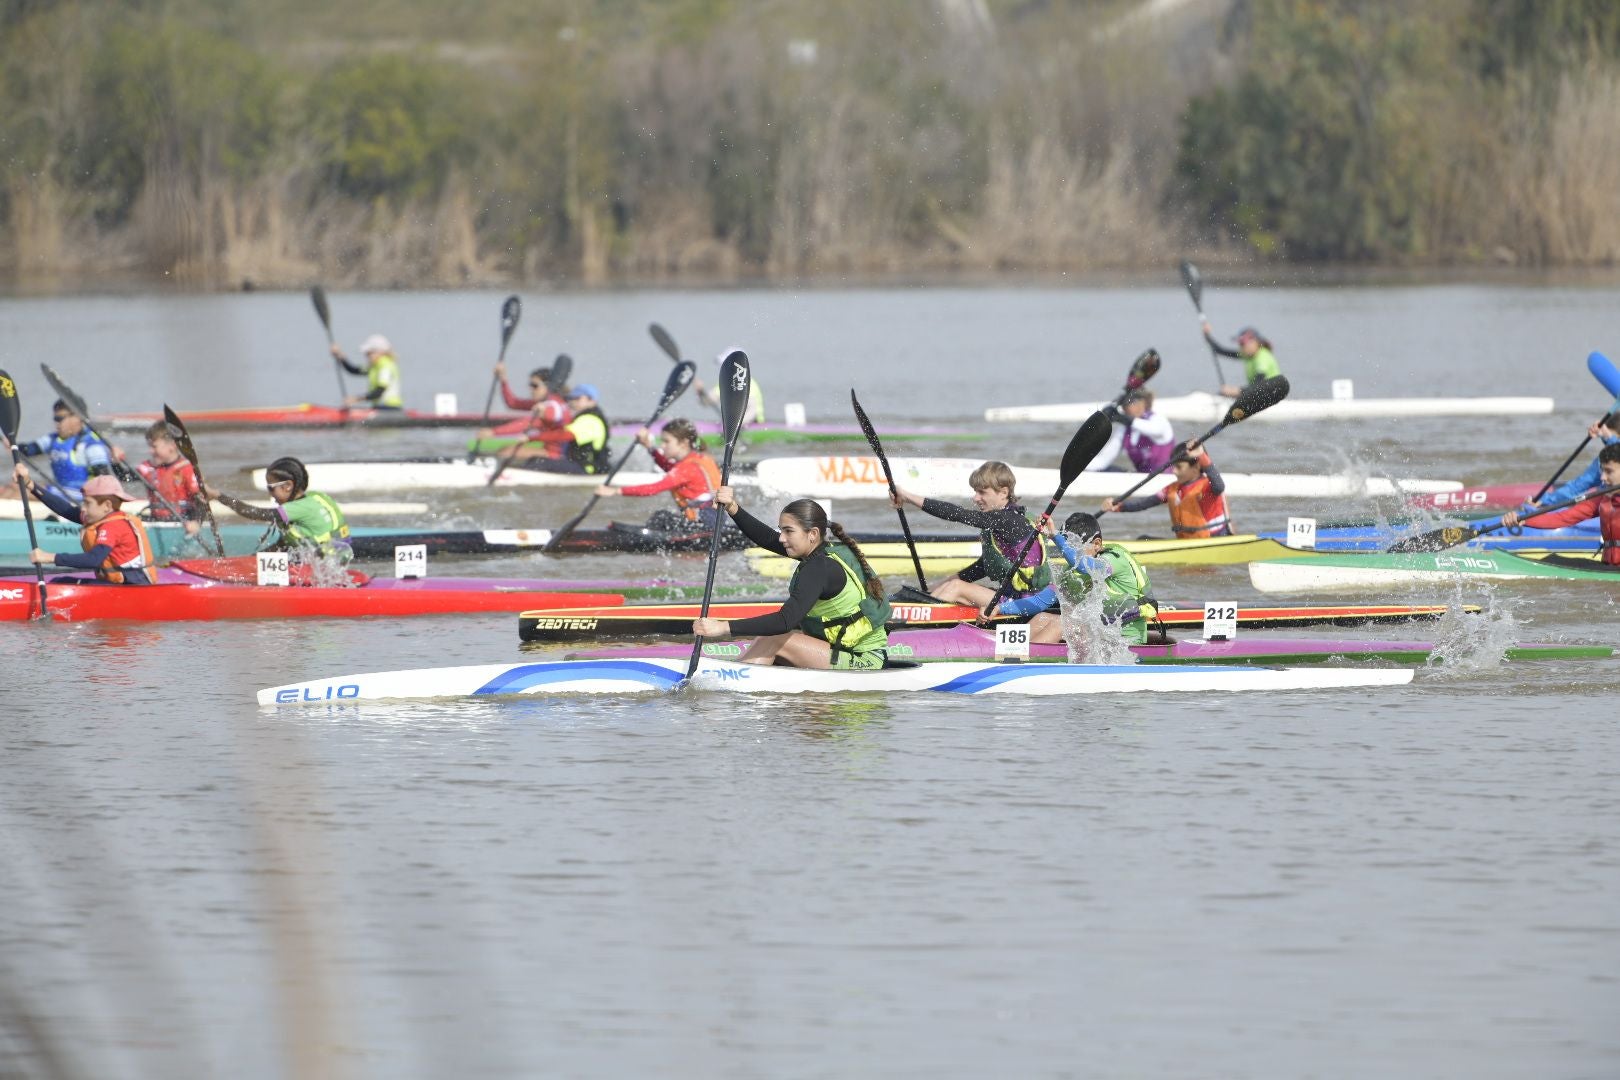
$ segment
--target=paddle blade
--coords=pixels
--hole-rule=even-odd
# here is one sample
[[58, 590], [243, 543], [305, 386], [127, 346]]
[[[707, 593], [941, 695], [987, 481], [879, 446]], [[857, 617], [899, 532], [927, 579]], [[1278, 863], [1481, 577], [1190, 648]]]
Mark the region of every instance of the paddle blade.
[[1252, 383], [1244, 388], [1228, 411], [1222, 426], [1238, 423], [1282, 401], [1289, 393], [1290, 387], [1286, 376], [1278, 375]]
[[503, 349], [510, 340], [518, 324], [521, 314], [521, 300], [516, 294], [507, 298], [502, 305], [500, 320], [502, 345]]
[[1587, 360], [1588, 370], [1604, 387], [1612, 395], [1620, 401], [1620, 371], [1602, 352], [1592, 351]]
[[746, 415], [751, 385], [751, 375], [749, 359], [742, 350], [731, 350], [721, 364], [719, 381], [721, 421], [725, 442], [728, 447], [735, 443]]
[[182, 454], [195, 470], [198, 466], [198, 458], [188, 432], [178, 414], [166, 403], [163, 408], [166, 428]]
[[690, 361], [682, 361], [672, 369], [662, 393], [657, 410], [660, 415], [683, 394], [695, 377], [696, 367], [695, 363]]
[[1125, 383], [1125, 390], [1130, 391], [1138, 389], [1151, 379], [1160, 370], [1161, 358], [1156, 349], [1148, 348], [1136, 359], [1131, 368]]
[[550, 369], [550, 375], [546, 380], [548, 388], [553, 392], [561, 394], [569, 387], [573, 364], [571, 357], [566, 354], [559, 354]]
[[1201, 300], [1203, 289], [1203, 283], [1197, 267], [1189, 261], [1181, 261], [1180, 268], [1183, 283], [1196, 308], [1201, 312]]
[[673, 338], [660, 324], [650, 323], [648, 329], [649, 333], [659, 347], [673, 362], [680, 363], [682, 359], [680, 351]]
[[324, 327], [330, 332], [331, 323], [329, 306], [324, 287], [317, 285], [311, 288], [311, 301], [318, 316]]
[[41, 368], [43, 375], [61, 400], [82, 419], [88, 422], [89, 418], [89, 413], [87, 405], [84, 400], [62, 381], [58, 375], [47, 364], [41, 363]]
[[1454, 526], [1444, 528], [1405, 538], [1390, 545], [1386, 552], [1392, 554], [1435, 552], [1457, 545], [1480, 534], [1480, 530]]
[[8, 443], [15, 444], [20, 424], [21, 408], [14, 381], [5, 370], [0, 370], [0, 431]]
[[1067, 488], [1091, 462], [1108, 442], [1111, 436], [1112, 424], [1103, 411], [1097, 411], [1090, 416], [1075, 433], [1064, 453], [1060, 467], [1060, 485], [1055, 503]]

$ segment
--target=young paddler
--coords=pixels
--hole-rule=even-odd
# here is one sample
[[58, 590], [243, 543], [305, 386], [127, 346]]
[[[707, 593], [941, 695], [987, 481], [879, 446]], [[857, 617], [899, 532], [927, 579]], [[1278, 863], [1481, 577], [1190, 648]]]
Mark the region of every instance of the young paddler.
[[137, 585], [152, 584], [155, 571], [155, 561], [148, 536], [140, 520], [122, 510], [122, 504], [134, 499], [112, 475], [93, 476], [86, 480], [82, 489], [83, 502], [75, 505], [52, 487], [40, 488], [32, 483], [26, 467], [19, 463], [15, 471], [16, 481], [59, 517], [82, 525], [81, 542], [82, 552], [53, 554], [37, 548], [31, 552], [31, 561], [37, 564], [84, 570], [95, 570], [97, 580], [112, 584]]
[[95, 475], [112, 474], [114, 458], [122, 459], [121, 452], [109, 446], [85, 427], [83, 420], [59, 399], [53, 406], [54, 431], [18, 448], [24, 457], [49, 454], [54, 483], [51, 490], [70, 501], [77, 502], [86, 481]]
[[689, 419], [675, 418], [664, 424], [656, 448], [646, 427], [637, 433], [637, 441], [648, 450], [654, 462], [666, 474], [661, 479], [647, 484], [618, 486], [602, 485], [596, 489], [597, 496], [608, 497], [622, 495], [636, 497], [650, 496], [668, 491], [676, 502], [677, 511], [658, 510], [649, 518], [648, 527], [663, 530], [712, 528], [715, 516], [714, 494], [720, 486], [721, 475], [718, 466], [707, 452], [694, 424]]
[[152, 501], [148, 512], [153, 521], [183, 520], [187, 536], [197, 536], [204, 506], [194, 467], [183, 456], [165, 421], [160, 420], [149, 426], [146, 432], [146, 441], [150, 450], [149, 459], [136, 467], [153, 490], [179, 512], [178, 520], [157, 498]]
[[[1552, 505], [1576, 499], [1600, 486], [1601, 474], [1601, 450], [1584, 471], [1559, 487], [1548, 492], [1538, 500], [1526, 503], [1520, 510], [1520, 514], [1532, 514], [1540, 505]], [[1609, 415], [1588, 427], [1588, 435], [1599, 440], [1603, 448], [1620, 442], [1620, 410]]]
[[367, 406], [378, 409], [403, 409], [402, 385], [399, 365], [391, 343], [382, 334], [373, 334], [362, 343], [361, 351], [367, 362], [363, 365], [354, 364], [334, 341], [330, 348], [331, 354], [348, 373], [367, 377], [368, 390], [365, 394], [347, 396], [344, 401], [345, 406]]
[[740, 660], [765, 666], [780, 661], [799, 668], [874, 669], [884, 667], [888, 640], [884, 625], [891, 613], [882, 585], [857, 546], [837, 523], [829, 521], [822, 506], [809, 499], [796, 500], [782, 509], [775, 530], [741, 508], [730, 485], [717, 490], [714, 502], [728, 513], [738, 528], [757, 546], [800, 562], [790, 581], [788, 601], [775, 613], [741, 620], [698, 619], [693, 621], [693, 633], [705, 637], [757, 636]]
[[[987, 460], [971, 473], [968, 481], [974, 493], [972, 510], [941, 500], [922, 497], [898, 488], [890, 500], [897, 508], [908, 502], [934, 517], [971, 526], [980, 530], [981, 556], [957, 575], [932, 584], [929, 593], [941, 600], [984, 608], [1004, 582], [1009, 584], [1005, 596], [1017, 600], [1042, 591], [1050, 582], [1050, 572], [1046, 562], [1045, 545], [1038, 540], [1030, 544], [1017, 565], [1013, 562], [1035, 531], [1024, 509], [1016, 502], [1014, 472], [1006, 463]], [[981, 578], [992, 582], [990, 588], [977, 583]]]
[[338, 504], [326, 494], [309, 490], [309, 479], [306, 467], [297, 458], [283, 457], [271, 462], [266, 471], [266, 490], [278, 506], [274, 508], [261, 508], [208, 487], [206, 493], [246, 519], [276, 523], [283, 534], [274, 549], [292, 552], [295, 558], [311, 555], [347, 563], [352, 557], [349, 528]]
[[[1237, 349], [1231, 349], [1221, 345], [1214, 339], [1211, 326], [1207, 319], [1202, 319], [1203, 334], [1209, 346], [1217, 355], [1231, 359], [1242, 359], [1245, 365], [1244, 378], [1245, 385], [1251, 385], [1263, 379], [1279, 375], [1280, 368], [1273, 352], [1271, 343], [1262, 336], [1259, 330], [1251, 326], [1241, 329], [1236, 338]], [[1228, 397], [1237, 397], [1243, 388], [1231, 385], [1222, 385], [1220, 393]]]
[[[528, 381], [530, 396], [525, 398], [515, 394], [507, 384], [505, 364], [501, 363], [494, 366], [504, 400], [508, 408], [528, 410], [529, 414], [496, 427], [479, 431], [479, 437], [523, 436], [534, 440], [543, 433], [563, 430], [573, 418], [564, 396], [568, 388], [554, 377], [552, 367], [535, 368], [530, 374]], [[528, 455], [556, 457], [559, 452], [554, 444], [536, 443]]]
[[[1592, 496], [1584, 501], [1557, 511], [1521, 517], [1516, 511], [1503, 516], [1503, 524], [1510, 528], [1516, 525], [1546, 529], [1563, 527], [1596, 517], [1600, 520], [1602, 543], [1602, 562], [1607, 566], [1620, 565], [1620, 492]], [[1620, 441], [1603, 447], [1598, 456], [1601, 486], [1605, 488], [1620, 485]]]
[[[1080, 580], [1081, 593], [1101, 585], [1105, 591], [1103, 606], [1103, 622], [1118, 626], [1122, 637], [1131, 644], [1146, 644], [1149, 639], [1149, 622], [1156, 613], [1149, 591], [1151, 587], [1146, 570], [1122, 547], [1104, 542], [1100, 525], [1095, 516], [1080, 511], [1068, 516], [1061, 534], [1050, 519], [1042, 520], [1040, 530], [1051, 539]], [[1038, 643], [1057, 643], [1063, 641], [1062, 618], [1056, 611], [1058, 582], [1054, 582], [1039, 592], [1022, 599], [1004, 601], [997, 609], [997, 614], [1030, 618], [1031, 641]], [[1078, 551], [1064, 534], [1073, 534], [1079, 541]]]
[[1152, 495], [1136, 496], [1125, 500], [1105, 499], [1101, 508], [1103, 512], [1136, 512], [1164, 504], [1168, 506], [1173, 530], [1177, 538], [1206, 538], [1233, 534], [1224, 494], [1225, 482], [1206, 451], [1201, 449], [1197, 439], [1178, 445], [1172, 466], [1173, 482]]

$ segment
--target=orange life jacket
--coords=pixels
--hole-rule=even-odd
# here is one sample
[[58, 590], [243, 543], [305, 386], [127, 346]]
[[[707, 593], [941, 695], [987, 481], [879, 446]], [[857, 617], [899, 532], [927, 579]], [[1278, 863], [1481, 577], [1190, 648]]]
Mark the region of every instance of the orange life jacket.
[[[1178, 538], [1206, 538], [1231, 534], [1231, 528], [1224, 494], [1218, 495], [1211, 491], [1211, 482], [1207, 476], [1202, 475], [1188, 484], [1172, 484], [1163, 491], [1164, 499], [1169, 509], [1173, 531]], [[1201, 455], [1200, 466], [1208, 462], [1207, 456]]]
[[[698, 512], [701, 507], [713, 505], [713, 495], [721, 485], [721, 475], [719, 467], [707, 453], [698, 450], [690, 456], [702, 474], [707, 486], [707, 491], [703, 495], [684, 495], [681, 488], [677, 488], [672, 491], [672, 496], [688, 521], [698, 520]], [[683, 485], [683, 487], [690, 487], [695, 485]]]
[[114, 512], [94, 524], [83, 526], [81, 533], [81, 549], [87, 552], [104, 543], [111, 548], [111, 553], [95, 571], [98, 579], [117, 584], [127, 584], [125, 571], [142, 570], [150, 583], [155, 581], [155, 560], [148, 536], [140, 520], [120, 510]]

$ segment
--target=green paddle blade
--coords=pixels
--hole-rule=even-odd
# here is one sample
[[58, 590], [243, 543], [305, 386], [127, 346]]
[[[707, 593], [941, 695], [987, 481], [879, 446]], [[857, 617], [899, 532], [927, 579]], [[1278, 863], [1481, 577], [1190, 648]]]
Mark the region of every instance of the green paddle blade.
[[649, 333], [659, 347], [673, 362], [680, 363], [682, 358], [679, 348], [669, 333], [659, 323], [651, 323], [648, 328]]
[[507, 298], [502, 305], [500, 322], [501, 326], [501, 337], [503, 350], [512, 337], [521, 316], [521, 300], [516, 294]]
[[14, 382], [7, 372], [0, 370], [0, 432], [9, 443], [15, 444], [20, 425], [21, 407]]

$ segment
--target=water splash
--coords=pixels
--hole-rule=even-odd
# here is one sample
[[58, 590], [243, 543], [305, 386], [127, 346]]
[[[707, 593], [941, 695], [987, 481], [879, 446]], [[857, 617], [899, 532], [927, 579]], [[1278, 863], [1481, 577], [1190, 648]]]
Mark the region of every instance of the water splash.
[[[1447, 612], [1435, 626], [1435, 646], [1425, 664], [1426, 668], [1456, 678], [1500, 667], [1506, 650], [1520, 639], [1522, 627], [1515, 615], [1516, 602], [1500, 598], [1492, 588], [1465, 598], [1463, 582], [1452, 583]], [[1478, 602], [1482, 610], [1477, 614], [1469, 614], [1462, 609], [1465, 602]]]
[[[1117, 624], [1104, 623], [1105, 588], [1093, 588], [1089, 576], [1070, 568], [1060, 558], [1053, 566], [1053, 578], [1060, 606], [1063, 634], [1070, 662], [1107, 665], [1126, 665], [1138, 662]], [[1080, 546], [1077, 536], [1066, 534], [1070, 544], [1078, 550]]]

